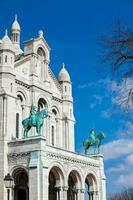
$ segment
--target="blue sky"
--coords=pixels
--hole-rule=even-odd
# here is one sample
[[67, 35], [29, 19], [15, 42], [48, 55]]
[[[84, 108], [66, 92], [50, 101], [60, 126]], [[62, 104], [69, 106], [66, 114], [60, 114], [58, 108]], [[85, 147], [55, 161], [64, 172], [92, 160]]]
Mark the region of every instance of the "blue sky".
[[[76, 142], [76, 151], [82, 151], [82, 140], [88, 137], [90, 128], [93, 127], [98, 131], [103, 130], [106, 134], [106, 138], [102, 150], [105, 156], [105, 167], [107, 179], [107, 193], [108, 195], [128, 186], [133, 186], [133, 174], [131, 174], [133, 165], [133, 155], [132, 134], [133, 128], [132, 121], [129, 121], [129, 115], [124, 115], [118, 107], [114, 95], [114, 91], [119, 94], [121, 92], [115, 82], [111, 83], [108, 77], [105, 76], [104, 69], [99, 60], [100, 47], [98, 46], [100, 35], [104, 33], [110, 33], [114, 20], [119, 17], [122, 21], [132, 27], [133, 27], [133, 16], [132, 12], [133, 8], [133, 0], [55, 0], [27, 0], [0, 0], [0, 37], [3, 37], [6, 28], [10, 31], [11, 26], [15, 14], [18, 14], [18, 20], [21, 25], [21, 42], [37, 36], [38, 30], [42, 29], [44, 32], [44, 36], [51, 48], [51, 58], [50, 67], [57, 76], [61, 67], [61, 63], [64, 62], [73, 82], [73, 88], [74, 104], [76, 121], [77, 121], [75, 130]], [[100, 68], [101, 73], [97, 73]]]

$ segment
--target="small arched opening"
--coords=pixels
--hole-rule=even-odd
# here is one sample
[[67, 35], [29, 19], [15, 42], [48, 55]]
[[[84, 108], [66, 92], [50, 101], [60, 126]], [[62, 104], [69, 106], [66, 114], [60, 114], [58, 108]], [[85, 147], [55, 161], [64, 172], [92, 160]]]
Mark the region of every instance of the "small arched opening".
[[28, 184], [29, 180], [28, 179], [28, 175], [26, 171], [24, 169], [20, 168], [21, 169], [18, 169], [13, 172], [14, 184], [15, 184], [14, 187], [14, 200], [29, 200], [29, 188]]
[[92, 200], [96, 199], [97, 192], [97, 188], [96, 179], [94, 175], [90, 174], [89, 173], [86, 177], [85, 182], [85, 200], [88, 199], [88, 200]]
[[[38, 101], [37, 106], [37, 111], [39, 112], [43, 110], [43, 109], [47, 109], [48, 111], [48, 105], [45, 99], [44, 98], [40, 98]], [[43, 126], [41, 132], [42, 132], [41, 135], [43, 135], [43, 136], [47, 134], [46, 131], [48, 128], [48, 118], [45, 118], [44, 121]]]
[[61, 198], [60, 191], [64, 181], [64, 177], [62, 172], [60, 168], [56, 167], [54, 167], [50, 170], [49, 177], [49, 200], [60, 200]]
[[24, 96], [22, 94], [18, 94], [17, 96], [16, 105], [16, 138], [21, 138], [22, 136], [22, 131], [23, 133], [22, 129], [23, 129], [22, 125], [22, 121], [24, 117], [25, 111], [25, 106], [24, 108], [25, 101]]
[[68, 186], [67, 199], [70, 200], [77, 200], [78, 198], [78, 189], [81, 188], [81, 180], [80, 176], [77, 171], [73, 170], [69, 175], [68, 180]]
[[38, 111], [41, 111], [43, 109], [48, 108], [48, 105], [45, 99], [44, 98], [40, 98], [38, 101]]
[[52, 110], [51, 125], [51, 144], [54, 146], [56, 146], [56, 142], [57, 132], [58, 124], [57, 115], [57, 111], [54, 107]]
[[45, 64], [46, 55], [44, 51], [40, 46], [37, 51], [38, 59], [37, 67], [38, 77], [42, 80], [44, 80], [45, 74], [46, 73]]

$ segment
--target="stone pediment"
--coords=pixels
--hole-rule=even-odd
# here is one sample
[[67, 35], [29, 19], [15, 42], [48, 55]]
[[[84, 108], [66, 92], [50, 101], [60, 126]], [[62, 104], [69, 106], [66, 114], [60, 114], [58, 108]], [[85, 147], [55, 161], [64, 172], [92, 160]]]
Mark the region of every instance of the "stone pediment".
[[24, 42], [24, 55], [35, 54], [37, 54], [38, 49], [41, 48], [44, 52], [46, 60], [49, 62], [50, 52], [50, 48], [48, 44], [44, 38], [43, 36], [43, 32], [42, 31], [38, 31], [40, 32], [37, 34], [39, 34], [37, 38], [33, 38]]

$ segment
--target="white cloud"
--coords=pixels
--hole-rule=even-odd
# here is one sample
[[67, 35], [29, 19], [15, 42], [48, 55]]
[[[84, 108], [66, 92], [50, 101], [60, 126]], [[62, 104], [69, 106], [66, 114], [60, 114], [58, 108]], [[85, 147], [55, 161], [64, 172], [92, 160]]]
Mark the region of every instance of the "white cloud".
[[107, 169], [107, 173], [111, 175], [113, 178], [113, 183], [116, 185], [123, 187], [128, 187], [132, 185], [133, 185], [133, 171], [132, 173], [133, 165], [133, 153], [131, 154], [126, 156], [126, 158], [121, 161], [123, 162], [114, 167], [109, 167], [111, 168]]
[[133, 168], [133, 154], [129, 155], [128, 155], [126, 159], [126, 162], [127, 164], [132, 166]]
[[122, 185], [126, 187], [127, 185], [127, 187], [131, 187], [133, 184], [133, 173], [132, 172], [129, 174], [121, 174], [117, 180], [116, 179], [116, 184], [118, 184]]
[[98, 105], [101, 105], [103, 98], [101, 95], [94, 94], [93, 96], [92, 94], [93, 100], [93, 102], [88, 106], [92, 109]]
[[111, 109], [106, 109], [108, 110], [104, 110], [101, 112], [101, 116], [107, 119], [111, 117], [112, 113]]
[[104, 78], [106, 79], [101, 79], [97, 81], [93, 82], [87, 82], [82, 84], [78, 86], [79, 89], [83, 89], [91, 87], [92, 88], [100, 86], [101, 88], [101, 86], [105, 86], [109, 88], [110, 88], [110, 86], [112, 82], [109, 78]]
[[121, 126], [119, 130], [118, 129], [117, 134], [119, 137], [123, 137], [124, 139], [124, 137], [129, 138], [130, 136], [130, 139], [133, 139], [132, 135], [133, 137], [133, 125], [132, 121], [124, 120], [121, 121]]
[[122, 156], [127, 155], [133, 153], [133, 141], [128, 139], [117, 139], [119, 140], [115, 140], [105, 144], [101, 147], [101, 150], [104, 156], [105, 160], [114, 159], [116, 159]]
[[121, 164], [115, 167], [109, 167], [111, 168], [107, 169], [107, 173], [113, 173], [111, 172], [115, 173], [119, 173], [125, 171], [125, 165], [123, 164]]
[[127, 155], [125, 159], [122, 160], [122, 163], [121, 163], [114, 167], [109, 167], [111, 168], [107, 169], [107, 172], [119, 173], [124, 172], [130, 172], [128, 171], [132, 170], [133, 166], [133, 154], [128, 154], [130, 155]]

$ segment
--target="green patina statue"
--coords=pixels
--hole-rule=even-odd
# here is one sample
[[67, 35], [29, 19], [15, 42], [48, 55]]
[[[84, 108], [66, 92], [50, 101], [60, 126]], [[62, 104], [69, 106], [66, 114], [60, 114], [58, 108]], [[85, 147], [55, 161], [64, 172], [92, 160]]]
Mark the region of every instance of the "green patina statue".
[[30, 116], [22, 121], [23, 126], [24, 130], [24, 138], [27, 138], [28, 136], [28, 132], [31, 128], [32, 127], [36, 127], [36, 131], [38, 135], [41, 135], [41, 129], [43, 125], [44, 121], [44, 117], [45, 119], [48, 115], [48, 111], [45, 109], [41, 110], [43, 111], [37, 112], [36, 110], [36, 106], [32, 104], [30, 111]]
[[92, 146], [94, 146], [94, 154], [96, 154], [100, 153], [100, 149], [101, 143], [102, 141], [105, 137], [104, 133], [100, 132], [101, 133], [96, 134], [92, 128], [90, 131], [90, 135], [89, 140], [84, 140], [83, 143], [84, 151], [85, 149], [85, 154], [87, 154], [87, 150]]

